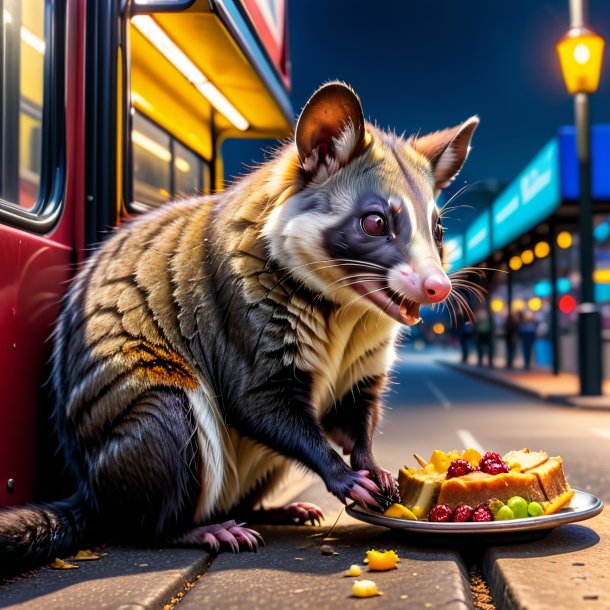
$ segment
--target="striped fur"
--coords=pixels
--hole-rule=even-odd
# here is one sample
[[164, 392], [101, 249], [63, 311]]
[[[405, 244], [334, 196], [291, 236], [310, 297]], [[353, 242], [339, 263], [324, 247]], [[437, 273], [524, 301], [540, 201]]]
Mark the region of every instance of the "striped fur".
[[[371, 451], [371, 436], [380, 418], [381, 400], [400, 324], [397, 319], [353, 289], [350, 278], [370, 271], [375, 263], [389, 273], [403, 265], [442, 265], [431, 229], [439, 216], [432, 204], [435, 182], [432, 163], [408, 141], [377, 129], [354, 116], [338, 116], [335, 138], [321, 143], [315, 129], [296, 146], [289, 143], [267, 164], [220, 195], [173, 202], [122, 227], [89, 258], [68, 291], [56, 331], [53, 378], [57, 402], [57, 428], [67, 460], [76, 478], [81, 503], [99, 523], [124, 522], [123, 534], [137, 530], [146, 539], [169, 541], [195, 525], [227, 515], [264, 496], [279, 483], [289, 461], [294, 459], [322, 476], [330, 491], [343, 500], [353, 494], [359, 480], [355, 470], [367, 469], [385, 493], [392, 494], [391, 477], [376, 464]], [[397, 221], [393, 237], [368, 244], [361, 268], [343, 228], [353, 221], [364, 195], [389, 202]], [[330, 446], [324, 435], [338, 442], [351, 457], [352, 471]], [[355, 107], [354, 94], [343, 85], [331, 85]], [[397, 254], [384, 261], [382, 249], [388, 246]]]

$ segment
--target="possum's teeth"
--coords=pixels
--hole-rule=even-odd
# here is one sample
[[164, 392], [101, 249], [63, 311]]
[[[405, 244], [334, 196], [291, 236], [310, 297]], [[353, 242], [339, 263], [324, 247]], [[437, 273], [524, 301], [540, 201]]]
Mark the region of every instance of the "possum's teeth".
[[400, 314], [405, 324], [410, 326], [417, 324], [422, 320], [419, 316], [420, 304], [412, 301], [402, 301], [400, 308]]

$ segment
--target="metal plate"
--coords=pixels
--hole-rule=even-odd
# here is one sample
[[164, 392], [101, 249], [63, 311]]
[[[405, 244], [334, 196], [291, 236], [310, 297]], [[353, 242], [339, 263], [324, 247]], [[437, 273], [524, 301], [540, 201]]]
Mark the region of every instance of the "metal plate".
[[347, 507], [347, 513], [359, 520], [372, 524], [394, 529], [425, 534], [493, 534], [548, 530], [564, 524], [585, 520], [597, 515], [603, 510], [603, 502], [595, 496], [584, 491], [574, 490], [575, 494], [569, 507], [563, 509], [556, 514], [503, 521], [479, 522], [463, 522], [459, 523], [445, 522], [414, 521], [384, 516], [365, 509], [354, 503]]

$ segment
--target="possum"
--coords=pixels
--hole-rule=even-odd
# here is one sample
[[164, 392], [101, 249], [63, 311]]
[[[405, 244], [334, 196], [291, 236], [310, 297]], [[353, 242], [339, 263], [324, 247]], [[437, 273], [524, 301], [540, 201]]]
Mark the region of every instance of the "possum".
[[383, 394], [400, 326], [418, 324], [421, 304], [438, 304], [449, 297], [453, 284], [443, 269], [443, 231], [435, 198], [457, 175], [467, 157], [478, 117], [426, 136], [400, 137], [365, 121], [359, 97], [345, 83], [333, 82], [318, 88], [300, 114], [294, 137], [267, 162], [222, 193], [171, 202], [120, 227], [85, 261], [65, 297], [54, 335], [53, 372], [56, 429], [66, 464], [75, 482], [74, 495], [60, 502], [15, 507], [0, 512], [0, 568], [20, 568], [68, 555], [88, 541], [103, 538], [163, 545], [179, 544], [255, 549], [261, 537], [238, 520], [260, 521], [290, 518], [317, 522], [323, 514], [314, 504], [300, 503], [266, 510], [255, 508], [280, 482], [293, 461], [320, 475], [330, 494], [376, 510], [384, 499], [396, 499], [395, 479], [372, 456], [372, 435], [380, 420]]

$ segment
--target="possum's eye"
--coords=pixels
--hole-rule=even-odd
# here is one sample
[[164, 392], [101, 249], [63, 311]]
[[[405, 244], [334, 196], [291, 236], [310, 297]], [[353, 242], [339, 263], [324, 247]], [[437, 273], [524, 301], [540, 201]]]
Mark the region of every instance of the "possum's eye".
[[386, 234], [387, 230], [387, 222], [385, 217], [378, 213], [370, 213], [361, 218], [361, 224], [363, 231], [370, 236], [381, 236]]
[[442, 247], [443, 237], [443, 228], [440, 222], [439, 221], [436, 225], [435, 232], [435, 239], [438, 247]]

